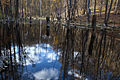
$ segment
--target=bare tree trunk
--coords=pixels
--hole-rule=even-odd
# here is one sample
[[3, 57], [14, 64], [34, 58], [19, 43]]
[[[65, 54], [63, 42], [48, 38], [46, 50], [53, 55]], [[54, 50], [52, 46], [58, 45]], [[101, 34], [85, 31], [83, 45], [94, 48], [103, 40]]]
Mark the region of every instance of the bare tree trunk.
[[[2, 39], [1, 37], [0, 44], [0, 58], [2, 55]], [[0, 29], [0, 37], [2, 34], [2, 29]]]
[[67, 0], [67, 4], [68, 12], [67, 10], [68, 16], [69, 21], [70, 19], [70, 11], [69, 0]]
[[[62, 0], [60, 0], [60, 16], [59, 16], [61, 19], [62, 15]], [[50, 3], [51, 3], [51, 2], [50, 1]], [[64, 9], [63, 8], [63, 10], [64, 10]]]
[[5, 17], [8, 18], [8, 9], [9, 9], [8, 5], [5, 5], [4, 9]]
[[118, 12], [119, 14], [120, 8], [120, 0], [117, 0], [116, 3], [114, 11], [116, 15], [117, 11], [118, 9], [119, 11]]
[[34, 0], [34, 15], [36, 18], [36, 9], [37, 11], [36, 6], [36, 0]]
[[64, 1], [65, 7], [65, 18], [66, 20], [66, 16], [67, 4], [66, 0]]
[[111, 10], [113, 2], [113, 0], [111, 0], [110, 6], [107, 19], [106, 22], [108, 22], [110, 15]]
[[104, 22], [106, 26], [107, 24], [107, 20], [106, 22], [107, 14], [107, 10], [108, 4], [108, 0], [106, 0], [106, 6], [105, 11], [105, 15]]
[[89, 24], [90, 20], [90, 14], [89, 16], [90, 11], [89, 7], [90, 3], [90, 0], [88, 0], [87, 3], [87, 21]]
[[40, 18], [41, 16], [42, 11], [41, 8], [41, 0], [40, 1]]
[[118, 0], [116, 2], [114, 11], [116, 15], [116, 13], [118, 4]]
[[94, 16], [96, 13], [96, 0], [95, 0], [94, 9]]
[[102, 45], [104, 44], [102, 44], [104, 36], [104, 31], [102, 31], [101, 34], [101, 38], [99, 44], [99, 51], [98, 55], [97, 68], [97, 76], [98, 76], [100, 69], [100, 59], [102, 51]]
[[103, 1], [104, 0], [101, 0], [100, 12], [100, 17], [102, 12]]
[[15, 16], [16, 20], [17, 20], [19, 12], [18, 8], [19, 4], [19, 2], [20, 1], [16, 0], [15, 9]]
[[75, 19], [77, 7], [77, 2], [78, 1], [74, 0], [74, 4], [73, 11], [73, 16]]
[[12, 0], [10, 0], [10, 11], [9, 9], [10, 13], [10, 17], [12, 18]]
[[[25, 16], [25, 20], [26, 22], [27, 12], [27, 0], [26, 1], [25, 12], [24, 18]], [[24, 9], [24, 8], [23, 7], [23, 9]]]
[[[1, 14], [3, 15], [3, 10], [1, 0], [0, 1], [0, 6]], [[3, 17], [4, 16], [2, 16], [2, 17]]]
[[70, 0], [69, 4], [70, 6], [70, 11], [69, 12], [70, 16], [69, 21], [72, 17], [71, 18], [72, 14], [71, 16], [72, 10], [72, 0]]
[[87, 9], [87, 0], [85, 0], [84, 5], [84, 9], [83, 13], [84, 15]]
[[23, 0], [22, 1], [22, 19], [24, 17], [23, 8]]

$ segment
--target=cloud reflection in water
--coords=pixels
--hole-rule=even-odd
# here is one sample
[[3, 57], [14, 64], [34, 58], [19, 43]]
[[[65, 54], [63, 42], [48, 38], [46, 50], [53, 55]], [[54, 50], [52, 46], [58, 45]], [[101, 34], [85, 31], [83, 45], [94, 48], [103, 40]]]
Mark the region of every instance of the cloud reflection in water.
[[34, 76], [36, 80], [58, 80], [58, 70], [54, 68], [49, 68], [51, 69], [44, 69], [40, 71], [35, 73]]
[[[52, 48], [49, 44], [44, 44], [38, 45], [39, 44], [32, 46], [27, 46], [24, 48], [26, 53], [27, 53], [26, 64], [24, 65], [32, 65], [34, 62], [34, 64], [38, 64], [44, 62], [50, 63], [59, 59], [59, 56], [57, 54]], [[18, 54], [16, 54], [17, 60], [18, 58]]]

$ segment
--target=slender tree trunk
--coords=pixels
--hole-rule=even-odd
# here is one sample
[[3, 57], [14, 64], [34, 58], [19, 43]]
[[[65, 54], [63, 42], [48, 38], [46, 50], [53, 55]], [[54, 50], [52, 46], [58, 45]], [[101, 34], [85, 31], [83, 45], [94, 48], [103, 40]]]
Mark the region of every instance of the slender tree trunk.
[[12, 18], [12, 0], [10, 0], [10, 11], [9, 9], [10, 13], [10, 17]]
[[85, 54], [86, 50], [86, 46], [88, 39], [89, 34], [89, 30], [86, 30], [84, 34], [83, 30], [82, 29], [82, 60], [81, 64], [80, 73], [83, 71], [84, 65]]
[[22, 19], [24, 17], [23, 8], [23, 0], [22, 1]]
[[108, 0], [106, 0], [106, 6], [105, 11], [105, 15], [104, 22], [106, 26], [107, 24], [106, 20], [107, 16], [107, 12], [108, 4]]
[[17, 20], [19, 12], [18, 7], [19, 5], [18, 0], [16, 0], [16, 4], [15, 8], [16, 9], [15, 12], [16, 10], [15, 15], [16, 20]]
[[9, 10], [8, 5], [5, 5], [4, 11], [5, 13], [5, 17], [8, 18], [8, 8]]
[[68, 12], [68, 18], [70, 21], [70, 11], [69, 0], [67, 0], [67, 4]]
[[36, 0], [34, 0], [34, 15], [36, 18], [36, 9], [37, 11], [36, 6]]
[[90, 3], [90, 0], [88, 0], [87, 3], [87, 21], [89, 24], [90, 20], [90, 14], [89, 16], [90, 11], [89, 7]]
[[[91, 37], [89, 46], [88, 51], [89, 55], [91, 56], [93, 54], [93, 50], [95, 41], [96, 36], [95, 31], [95, 25], [96, 27], [95, 23], [92, 24], [93, 30]], [[95, 17], [96, 19], [96, 16], [92, 16]]]
[[100, 17], [102, 12], [103, 1], [104, 0], [101, 0], [100, 12]]
[[107, 19], [106, 22], [108, 22], [110, 15], [111, 10], [113, 2], [113, 0], [111, 0], [110, 6]]
[[119, 10], [120, 7], [120, 0], [117, 0], [115, 6], [114, 12], [116, 15], [118, 9], [119, 11], [120, 9]]
[[[0, 1], [0, 6], [1, 14], [3, 15], [3, 10], [1, 0]], [[3, 17], [4, 16], [2, 16], [2, 17]]]
[[41, 8], [41, 0], [40, 1], [40, 18], [41, 16], [42, 11]]
[[85, 0], [84, 5], [84, 9], [83, 13], [84, 15], [87, 9], [87, 0]]
[[12, 59], [12, 54], [11, 47], [11, 43], [9, 44], [10, 56], [10, 66], [12, 71], [13, 71], [12, 64], [13, 64]]
[[[62, 16], [62, 11], [64, 11], [63, 7], [63, 3], [62, 0], [60, 0], [60, 19]], [[50, 0], [50, 2], [51, 2], [51, 1]]]
[[96, 13], [96, 0], [95, 0], [94, 9], [94, 16]]
[[102, 44], [104, 36], [104, 30], [101, 34], [101, 38], [99, 44], [99, 51], [97, 64], [97, 77], [98, 75], [100, 70], [99, 66], [100, 68], [100, 60], [102, 49]]
[[66, 20], [66, 16], [67, 4], [66, 0], [64, 1], [65, 7], [65, 18]]
[[[25, 12], [24, 18], [25, 16], [25, 20], [26, 22], [27, 12], [27, 0], [26, 1]], [[23, 7], [23, 9], [24, 9], [24, 8]]]
[[77, 1], [75, 0], [74, 0], [74, 4], [73, 11], [73, 16], [75, 19], [77, 7], [76, 3], [77, 5]]
[[[2, 39], [1, 37], [0, 44], [0, 58], [2, 55]], [[0, 33], [1, 31], [0, 36], [2, 36], [2, 29], [0, 29], [1, 30]]]
[[70, 20], [72, 18], [72, 14], [71, 16], [72, 10], [72, 0], [70, 0], [70, 12], [69, 10], [70, 16]]

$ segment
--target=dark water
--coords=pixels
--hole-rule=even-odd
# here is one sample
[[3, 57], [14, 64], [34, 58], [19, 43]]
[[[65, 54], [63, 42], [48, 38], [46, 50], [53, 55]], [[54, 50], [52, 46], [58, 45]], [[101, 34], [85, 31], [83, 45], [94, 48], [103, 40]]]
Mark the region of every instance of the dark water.
[[115, 29], [113, 30], [105, 30], [96, 29], [96, 32], [91, 29], [74, 27], [64, 26], [60, 23], [54, 22], [55, 23], [50, 22], [48, 26], [45, 21], [41, 21], [34, 24], [25, 23], [27, 24], [18, 23], [18, 24], [13, 23], [1, 24], [0, 25], [0, 52], [1, 50], [0, 57], [0, 80], [120, 80], [120, 31]]

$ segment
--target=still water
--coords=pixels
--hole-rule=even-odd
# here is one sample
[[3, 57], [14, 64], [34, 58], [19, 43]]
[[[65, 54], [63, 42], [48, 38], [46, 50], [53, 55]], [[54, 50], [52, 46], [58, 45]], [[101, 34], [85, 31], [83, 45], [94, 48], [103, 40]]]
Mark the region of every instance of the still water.
[[120, 80], [120, 30], [116, 29], [97, 29], [93, 32], [92, 28], [80, 27], [70, 27], [70, 25], [63, 26], [63, 24], [59, 22], [51, 22], [47, 24], [47, 22], [45, 21], [40, 21], [33, 24], [25, 23], [20, 23], [16, 24], [14, 23], [0, 24], [0, 53], [1, 51], [0, 58], [0, 80]]

